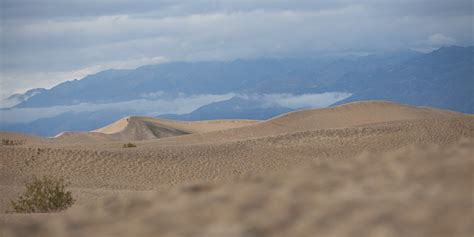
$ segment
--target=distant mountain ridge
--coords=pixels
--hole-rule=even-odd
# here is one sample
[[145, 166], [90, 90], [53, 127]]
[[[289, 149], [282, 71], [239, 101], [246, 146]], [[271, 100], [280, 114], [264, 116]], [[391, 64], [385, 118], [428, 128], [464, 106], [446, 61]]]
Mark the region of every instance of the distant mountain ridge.
[[160, 98], [172, 98], [180, 94], [192, 95], [201, 94], [248, 93], [262, 94], [267, 93], [291, 93], [295, 94], [333, 92], [350, 92], [353, 96], [341, 102], [374, 99], [383, 99], [410, 104], [432, 106], [470, 113], [474, 113], [473, 92], [473, 64], [474, 47], [444, 47], [427, 54], [422, 54], [410, 51], [345, 59], [330, 60], [306, 58], [302, 59], [267, 59], [237, 60], [230, 62], [179, 62], [145, 66], [132, 70], [108, 70], [88, 76], [81, 80], [68, 81], [30, 97], [15, 107], [21, 108], [36, 107], [48, 107], [58, 105], [72, 105], [82, 103], [111, 103], [136, 99]]
[[163, 98], [175, 97], [179, 94], [193, 95], [201, 94], [250, 93], [262, 94], [267, 93], [291, 93], [295, 94], [339, 91], [339, 88], [332, 86], [331, 82], [340, 78], [346, 74], [354, 71], [368, 73], [374, 70], [387, 67], [417, 56], [421, 54], [408, 51], [376, 56], [331, 60], [307, 58], [260, 59], [238, 60], [227, 62], [178, 62], [144, 66], [138, 68], [134, 70], [108, 70], [87, 76], [83, 79], [64, 82], [42, 93], [32, 97], [16, 106], [20, 108], [37, 107], [47, 107], [59, 105], [72, 105], [82, 103], [111, 103], [146, 98], [151, 94]]
[[388, 100], [406, 104], [443, 108], [468, 113], [474, 113], [474, 47], [465, 47], [451, 46], [453, 47], [441, 48], [431, 53], [411, 59], [397, 65], [389, 70], [378, 70], [368, 75], [366, 80], [355, 80], [349, 76], [341, 80], [342, 84], [346, 85], [345, 89], [355, 91], [352, 96], [344, 100], [337, 102], [337, 104], [370, 99], [373, 100]]
[[[233, 93], [237, 95], [262, 95], [276, 93], [299, 95], [332, 92], [348, 92], [351, 96], [335, 103], [335, 105], [364, 100], [383, 100], [418, 106], [426, 106], [473, 114], [474, 110], [474, 47], [451, 46], [442, 48], [426, 54], [408, 51], [339, 59], [297, 58], [237, 60], [229, 62], [179, 62], [145, 66], [132, 70], [108, 70], [77, 80], [62, 83], [48, 90], [42, 89], [30, 91], [22, 95], [14, 95], [25, 100], [14, 108], [38, 108], [65, 105], [113, 103], [139, 99], [147, 100], [179, 98], [182, 94], [186, 95], [217, 94]], [[0, 124], [0, 130], [27, 132], [48, 137], [64, 130], [73, 131], [92, 130], [125, 116], [135, 114], [132, 108], [119, 108], [87, 112], [69, 112], [48, 118], [44, 118], [25, 124]], [[205, 105], [187, 114], [162, 114], [157, 117], [180, 120], [233, 119], [266, 119], [300, 108], [275, 105], [269, 106], [258, 100], [237, 96], [229, 99]]]

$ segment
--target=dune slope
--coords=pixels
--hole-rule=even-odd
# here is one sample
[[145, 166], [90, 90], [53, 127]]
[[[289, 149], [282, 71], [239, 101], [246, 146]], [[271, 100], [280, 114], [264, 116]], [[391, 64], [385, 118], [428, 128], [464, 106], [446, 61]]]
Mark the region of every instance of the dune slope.
[[[276, 117], [266, 121], [242, 120], [184, 121], [175, 121], [136, 116], [126, 117], [104, 127], [88, 132], [67, 132], [59, 134], [55, 139], [64, 142], [72, 143], [77, 142], [120, 141], [133, 141], [172, 138], [171, 142], [181, 141], [185, 143], [208, 141], [220, 141], [224, 139], [245, 139], [253, 137], [277, 135], [289, 132], [334, 128], [350, 127], [367, 124], [392, 121], [429, 118], [450, 118], [462, 116], [462, 114], [448, 111], [428, 108], [420, 108], [402, 105], [389, 102], [375, 101], [368, 101], [364, 102], [357, 102], [330, 108], [296, 111]], [[190, 134], [192, 136], [181, 136]]]
[[311, 236], [316, 235], [329, 236], [468, 236], [473, 233], [472, 218], [472, 172], [474, 168], [474, 144], [471, 140], [444, 149], [435, 146], [411, 147], [382, 155], [369, 154], [342, 160], [320, 159], [310, 165], [297, 168], [286, 174], [244, 178], [221, 184], [199, 183], [181, 186], [165, 191], [133, 197], [111, 197], [90, 205], [73, 208], [58, 216], [47, 216], [41, 219], [37, 218], [20, 223], [3, 226], [5, 236], [168, 236]]
[[223, 120], [201, 121], [194, 121], [190, 122], [186, 121], [175, 121], [135, 116], [129, 116], [106, 126], [89, 132], [72, 132], [62, 133], [54, 138], [62, 142], [67, 142], [108, 141], [133, 141], [146, 140], [178, 136], [189, 134], [207, 132], [244, 126], [258, 122], [251, 120]]
[[245, 139], [257, 137], [270, 136], [300, 131], [309, 131], [322, 129], [343, 128], [379, 123], [395, 121], [425, 119], [444, 119], [462, 117], [473, 117], [468, 115], [449, 111], [423, 107], [416, 107], [381, 101], [366, 101], [364, 102], [356, 102], [329, 108], [304, 110], [289, 113], [264, 121], [241, 127], [222, 130], [206, 133], [200, 133], [187, 136], [164, 139], [172, 143], [180, 142], [185, 143], [201, 142], [205, 141], [212, 142], [235, 139]]

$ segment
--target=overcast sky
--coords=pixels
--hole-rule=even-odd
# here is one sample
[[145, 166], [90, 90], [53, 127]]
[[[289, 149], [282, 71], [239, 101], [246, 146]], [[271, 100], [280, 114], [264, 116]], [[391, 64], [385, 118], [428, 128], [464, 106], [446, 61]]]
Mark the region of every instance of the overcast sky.
[[231, 60], [237, 58], [353, 53], [368, 53], [406, 49], [429, 50], [446, 45], [472, 45], [474, 41], [473, 10], [473, 0], [365, 0], [359, 1], [337, 0], [189, 0], [137, 0], [133, 1], [91, 0], [1, 0], [1, 41], [0, 70], [2, 96], [36, 87], [50, 87], [60, 82], [77, 78], [109, 68], [133, 68], [142, 65], [181, 60]]

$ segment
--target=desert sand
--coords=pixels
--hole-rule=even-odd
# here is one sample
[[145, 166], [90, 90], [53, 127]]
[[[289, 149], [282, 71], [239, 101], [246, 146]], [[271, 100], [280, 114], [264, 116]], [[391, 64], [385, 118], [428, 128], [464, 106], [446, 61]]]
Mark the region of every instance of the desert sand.
[[[50, 139], [12, 133], [1, 133], [0, 138], [21, 141], [16, 145], [1, 145], [0, 150], [0, 213], [9, 210], [9, 200], [18, 196], [23, 190], [23, 183], [35, 175], [45, 174], [66, 177], [77, 203], [66, 212], [50, 214], [0, 214], [1, 233], [7, 236], [316, 236], [471, 236], [474, 231], [470, 224], [473, 218], [474, 130], [474, 116], [430, 108], [411, 107], [387, 102], [369, 101], [348, 104], [331, 108], [297, 111], [264, 121], [243, 121], [235, 120], [188, 122], [161, 120], [142, 117], [128, 117], [92, 132], [66, 133]], [[127, 141], [136, 144], [137, 148], [122, 148]]]
[[74, 143], [88, 141], [109, 141], [138, 140], [148, 140], [176, 136], [214, 131], [240, 127], [252, 124], [258, 122], [253, 120], [223, 120], [201, 121], [175, 121], [137, 116], [130, 116], [119, 120], [107, 126], [88, 132], [63, 132], [54, 137], [56, 141]]

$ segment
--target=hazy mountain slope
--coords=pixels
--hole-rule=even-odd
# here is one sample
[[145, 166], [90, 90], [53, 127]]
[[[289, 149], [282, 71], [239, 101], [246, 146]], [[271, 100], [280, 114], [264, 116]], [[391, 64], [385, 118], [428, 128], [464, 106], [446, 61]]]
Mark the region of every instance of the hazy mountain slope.
[[[151, 97], [175, 97], [178, 93], [191, 94], [220, 94], [232, 92], [247, 93], [299, 93], [321, 92], [320, 86], [334, 80], [353, 70], [367, 72], [403, 61], [417, 56], [419, 54], [410, 53], [397, 53], [378, 56], [372, 56], [349, 59], [334, 60], [305, 58], [299, 59], [295, 58], [239, 60], [228, 62], [199, 62], [189, 63], [185, 62], [165, 63], [157, 65], [142, 66], [134, 70], [109, 70], [88, 76], [84, 79], [65, 82], [45, 92], [35, 96], [20, 104], [16, 107], [44, 107], [58, 105], [69, 105], [83, 103], [104, 103]], [[333, 89], [338, 88], [326, 88], [323, 92]]]
[[[465, 47], [467, 48], [453, 46], [453, 47], [442, 48], [431, 53], [409, 60], [389, 69], [379, 70], [370, 75], [348, 75], [344, 78], [340, 80], [339, 84], [343, 87], [354, 90], [353, 96], [352, 96], [335, 104], [342, 104], [353, 101], [372, 99], [381, 100], [388, 100], [408, 104], [429, 106], [470, 113], [474, 113], [474, 47]], [[368, 77], [364, 80], [359, 78], [364, 76]]]
[[25, 101], [31, 97], [42, 93], [48, 90], [44, 89], [45, 88], [34, 88], [36, 89], [31, 89], [22, 94], [14, 94], [8, 97], [1, 101], [0, 102], [0, 108], [9, 108], [21, 103]]
[[188, 95], [205, 94], [220, 94], [232, 92], [245, 93], [291, 93], [295, 94], [331, 92], [352, 92], [352, 97], [337, 104], [352, 101], [374, 99], [390, 100], [407, 104], [433, 106], [459, 111], [472, 113], [474, 108], [473, 97], [474, 92], [473, 79], [473, 47], [463, 47], [453, 46], [439, 49], [427, 54], [420, 54], [412, 52], [404, 52], [334, 60], [312, 59], [270, 59], [238, 60], [230, 62], [202, 62], [190, 63], [180, 62], [146, 66], [131, 70], [109, 70], [78, 80], [66, 82], [29, 98], [17, 106], [22, 108], [29, 107], [46, 107], [56, 105], [70, 105], [82, 103], [107, 103], [137, 99], [175, 98], [180, 92]]
[[133, 98], [122, 92], [127, 89], [128, 84], [119, 80], [132, 72], [129, 70], [106, 70], [93, 75], [90, 75], [80, 80], [66, 81], [50, 89], [29, 98], [15, 107], [21, 108], [32, 107], [48, 107], [58, 105], [69, 105], [87, 102], [104, 103], [115, 101], [125, 101]]

